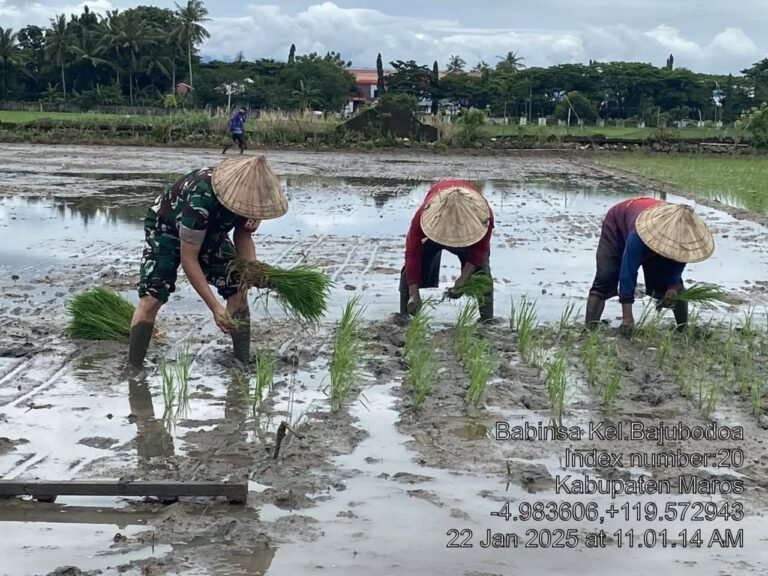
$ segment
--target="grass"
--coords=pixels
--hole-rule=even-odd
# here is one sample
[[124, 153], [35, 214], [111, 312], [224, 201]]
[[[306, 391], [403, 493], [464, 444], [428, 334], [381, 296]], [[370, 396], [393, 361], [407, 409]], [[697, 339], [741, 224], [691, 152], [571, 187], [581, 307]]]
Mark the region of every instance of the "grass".
[[616, 397], [620, 388], [622, 373], [622, 368], [619, 363], [618, 350], [614, 344], [607, 352], [604, 357], [604, 360], [600, 368], [602, 396], [602, 404], [603, 408], [607, 413], [611, 413], [615, 408]]
[[128, 339], [133, 314], [135, 309], [134, 305], [112, 289], [102, 286], [98, 286], [75, 295], [67, 304], [66, 309], [69, 316], [69, 321], [64, 331], [65, 335], [71, 338], [91, 340], [112, 340], [123, 341]]
[[632, 154], [608, 155], [601, 156], [599, 161], [606, 165], [627, 170], [637, 174], [670, 184], [686, 192], [698, 195], [739, 207], [762, 213], [768, 213], [768, 156], [718, 156], [709, 154], [700, 156], [684, 155], [664, 155], [633, 153]]
[[591, 330], [581, 347], [581, 357], [587, 376], [587, 382], [591, 387], [597, 383], [598, 367], [598, 359], [600, 351], [600, 333], [596, 330]]
[[301, 323], [312, 325], [317, 325], [327, 311], [327, 304], [332, 284], [329, 277], [323, 273], [305, 264], [300, 264], [289, 269], [284, 269], [258, 262], [253, 262], [240, 258], [236, 258], [229, 264], [229, 273], [237, 273], [240, 277], [240, 289], [244, 291], [260, 283], [264, 277], [268, 278], [272, 286], [269, 291], [274, 291], [280, 305], [289, 317], [297, 320]]
[[672, 344], [674, 333], [672, 330], [668, 330], [663, 333], [656, 350], [656, 358], [659, 368], [663, 367], [665, 363], [670, 357], [672, 350]]
[[558, 338], [562, 338], [562, 335], [568, 331], [571, 326], [572, 319], [576, 318], [581, 310], [577, 311], [574, 303], [569, 301], [562, 312], [558, 322], [557, 333]]
[[437, 374], [437, 366], [434, 360], [434, 355], [429, 323], [430, 319], [426, 308], [423, 304], [417, 313], [410, 319], [405, 336], [405, 358], [408, 365], [411, 392], [414, 408], [418, 408], [432, 390]]
[[363, 319], [364, 309], [359, 307], [360, 296], [355, 296], [345, 304], [341, 317], [334, 334], [332, 344], [332, 352], [329, 369], [330, 379], [330, 395], [332, 410], [336, 412], [342, 408], [351, 392], [355, 389], [356, 381], [358, 377], [358, 368], [363, 352], [363, 342], [359, 335]]
[[546, 363], [546, 379], [545, 379], [552, 417], [553, 422], [557, 425], [562, 425], [562, 418], [564, 411], [564, 403], [567, 380], [566, 375], [566, 360], [565, 353], [560, 349], [555, 355], [553, 359]]
[[254, 363], [249, 375], [243, 374], [238, 375], [238, 379], [242, 387], [252, 413], [255, 416], [265, 397], [265, 395], [272, 391], [274, 384], [274, 371], [275, 357], [273, 352], [269, 349], [261, 348], [256, 351]]

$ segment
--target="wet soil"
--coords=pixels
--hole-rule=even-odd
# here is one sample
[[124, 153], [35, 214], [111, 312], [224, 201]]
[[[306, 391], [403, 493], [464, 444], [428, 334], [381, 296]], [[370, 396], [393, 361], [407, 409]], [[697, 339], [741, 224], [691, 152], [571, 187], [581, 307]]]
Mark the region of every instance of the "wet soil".
[[[253, 346], [272, 350], [276, 356], [274, 389], [255, 411], [230, 355], [230, 341], [218, 331], [183, 276], [158, 321], [163, 336], [153, 344], [142, 374], [124, 370], [125, 343], [70, 341], [62, 337], [67, 297], [87, 286], [105, 283], [135, 301], [144, 211], [172, 176], [221, 158], [208, 151], [10, 145], [0, 150], [4, 176], [0, 189], [0, 291], [0, 473], [4, 479], [108, 479], [237, 480], [250, 484], [246, 506], [231, 505], [221, 499], [184, 499], [171, 503], [140, 499], [59, 497], [54, 504], [17, 499], [0, 502], [0, 521], [9, 537], [0, 544], [2, 557], [13, 559], [16, 574], [46, 574], [62, 567], [127, 574], [389, 574], [556, 574], [612, 574], [617, 561], [629, 575], [674, 569], [681, 574], [762, 574], [768, 564], [763, 517], [767, 509], [765, 408], [755, 413], [727, 361], [715, 361], [715, 351], [727, 349], [725, 331], [701, 343], [675, 339], [668, 360], [656, 361], [661, 335], [626, 342], [615, 333], [618, 304], [607, 303], [599, 358], [616, 357], [622, 378], [613, 412], [602, 407], [602, 388], [587, 383], [580, 351], [587, 340], [570, 319], [567, 339], [554, 328], [569, 302], [579, 307], [591, 283], [601, 216], [613, 202], [646, 189], [560, 156], [512, 155], [503, 158], [391, 154], [268, 153], [289, 195], [290, 211], [283, 219], [263, 223], [255, 238], [259, 255], [271, 264], [290, 265], [304, 258], [327, 271], [334, 281], [329, 314], [315, 334], [298, 330], [272, 302], [254, 301]], [[478, 406], [466, 406], [467, 371], [457, 358], [453, 342], [459, 303], [442, 303], [434, 313], [432, 349], [441, 372], [422, 406], [414, 408], [404, 350], [405, 324], [393, 315], [398, 306], [397, 286], [406, 228], [430, 181], [447, 176], [471, 178], [482, 185], [498, 217], [492, 249], [498, 323], [481, 329], [500, 361]], [[742, 441], [670, 440], [661, 447], [649, 440], [502, 440], [499, 426], [547, 425], [551, 418], [545, 370], [521, 359], [519, 335], [509, 327], [510, 298], [535, 300], [545, 351], [566, 350], [567, 384], [563, 424], [587, 430], [591, 423], [624, 423], [742, 426]], [[729, 291], [730, 303], [700, 309], [700, 320], [744, 322], [750, 306], [763, 307], [768, 263], [762, 244], [766, 229], [757, 219], [740, 219], [715, 202], [702, 211], [718, 239], [718, 250], [711, 260], [691, 267], [689, 280], [716, 280]], [[742, 503], [744, 520], [665, 523], [604, 518], [604, 522], [507, 520], [490, 514], [509, 502], [595, 502], [601, 507], [654, 503], [663, 510], [667, 500]], [[365, 350], [357, 390], [343, 410], [332, 413], [326, 396], [333, 327], [346, 300], [358, 294], [366, 309]], [[621, 481], [644, 477], [672, 481], [681, 475], [744, 481], [744, 494], [586, 496], [556, 492], [559, 476]], [[641, 536], [647, 528], [668, 529], [672, 541], [681, 530], [744, 529], [744, 548], [656, 546], [653, 552], [610, 543], [600, 550], [587, 547], [588, 534], [633, 529]], [[591, 467], [565, 461], [566, 450], [605, 453], [711, 452], [739, 447], [745, 459], [738, 468], [605, 465]], [[157, 365], [186, 348], [193, 359], [186, 403], [165, 399]], [[577, 548], [524, 548], [526, 529], [576, 529]], [[683, 394], [678, 375], [683, 364], [705, 391], [722, 382], [715, 410], [705, 417], [696, 394]], [[487, 529], [520, 535], [520, 550], [479, 547]], [[764, 378], [765, 320], [755, 311], [754, 376]], [[451, 530], [474, 530], [473, 549], [447, 548]], [[302, 437], [288, 433], [275, 459], [276, 430], [284, 420]], [[440, 275], [444, 287], [458, 274], [456, 263], [446, 256]], [[748, 342], [739, 336], [733, 347], [740, 359]]]

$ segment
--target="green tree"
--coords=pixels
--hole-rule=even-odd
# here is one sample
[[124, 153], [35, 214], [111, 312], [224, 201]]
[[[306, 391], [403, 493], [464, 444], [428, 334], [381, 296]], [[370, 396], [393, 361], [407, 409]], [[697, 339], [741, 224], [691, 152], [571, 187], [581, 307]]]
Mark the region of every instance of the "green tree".
[[556, 106], [555, 111], [555, 115], [558, 119], [565, 120], [570, 117], [572, 123], [579, 120], [586, 122], [590, 122], [595, 120], [597, 114], [596, 105], [585, 96], [576, 91], [572, 91], [562, 95]]
[[428, 97], [430, 93], [432, 76], [429, 67], [417, 64], [414, 60], [406, 61], [399, 60], [390, 63], [394, 70], [388, 79], [388, 91], [397, 92], [401, 92], [412, 95], [418, 99]]
[[312, 79], [307, 80], [306, 82], [302, 79], [298, 90], [293, 90], [293, 96], [297, 98], [299, 102], [299, 108], [303, 113], [314, 107], [319, 101], [319, 92], [313, 85]]
[[186, 47], [187, 53], [188, 70], [190, 81], [190, 87], [194, 87], [193, 82], [193, 59], [192, 61], [193, 51], [197, 44], [210, 37], [210, 33], [203, 25], [203, 23], [209, 21], [207, 8], [205, 8], [201, 0], [188, 0], [187, 4], [183, 7], [176, 3], [178, 20], [177, 36], [181, 40], [181, 44]]
[[438, 62], [434, 60], [431, 78], [431, 115], [437, 115], [439, 111], [439, 102], [441, 97], [440, 88], [440, 79]]
[[377, 88], [378, 96], [383, 96], [386, 90], [384, 73], [381, 53], [379, 53], [377, 57], [376, 65], [377, 73]]
[[291, 44], [289, 52], [288, 60], [288, 64], [292, 64], [296, 62], [295, 61], [296, 48], [295, 44]]
[[62, 91], [65, 100], [67, 96], [66, 86], [65, 67], [68, 61], [67, 55], [71, 52], [75, 40], [69, 27], [66, 20], [66, 16], [62, 14], [57, 16], [51, 20], [51, 27], [47, 29], [46, 34], [45, 43], [46, 57], [60, 68]]
[[23, 60], [23, 53], [18, 44], [18, 34], [13, 32], [12, 28], [5, 29], [0, 26], [0, 62], [2, 63], [3, 75], [3, 89], [4, 99], [7, 100], [9, 92], [9, 80], [10, 72], [13, 68], [22, 64]]
[[132, 106], [134, 102], [134, 79], [143, 55], [147, 54], [149, 49], [156, 45], [159, 39], [158, 33], [147, 19], [143, 18], [134, 11], [125, 12], [123, 16], [121, 44], [122, 52], [124, 58], [129, 79], [129, 100]]
[[499, 60], [496, 65], [496, 70], [502, 72], [514, 73], [526, 67], [521, 62], [525, 59], [516, 54], [514, 51], [510, 51], [504, 56], [496, 56]]
[[466, 65], [465, 60], [461, 56], [452, 54], [449, 59], [447, 66], [447, 72], [452, 73], [463, 73]]

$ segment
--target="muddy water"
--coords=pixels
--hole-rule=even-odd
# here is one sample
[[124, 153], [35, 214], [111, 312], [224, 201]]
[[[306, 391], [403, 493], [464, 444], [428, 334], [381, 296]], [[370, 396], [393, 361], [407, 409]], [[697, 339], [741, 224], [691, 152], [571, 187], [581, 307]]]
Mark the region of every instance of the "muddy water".
[[[250, 479], [251, 494], [246, 509], [233, 509], [220, 502], [182, 502], [166, 507], [123, 498], [61, 499], [53, 506], [25, 502], [0, 505], [0, 523], [14, 535], [0, 550], [19, 567], [13, 574], [44, 574], [58, 566], [74, 563], [84, 570], [119, 566], [133, 574], [150, 565], [151, 573], [230, 574], [336, 573], [341, 574], [613, 574], [618, 562], [628, 574], [675, 571], [684, 574], [759, 573], [768, 563], [763, 541], [767, 535], [758, 515], [766, 513], [764, 489], [751, 492], [743, 550], [619, 549], [483, 549], [478, 545], [488, 530], [517, 533], [524, 545], [528, 528], [575, 528], [583, 542], [595, 523], [509, 522], [489, 514], [507, 502], [585, 499], [554, 494], [551, 477], [565, 472], [560, 458], [565, 449], [495, 442], [486, 433], [496, 420], [515, 423], [547, 421], [543, 383], [518, 365], [514, 337], [500, 331], [495, 337], [505, 349], [505, 369], [491, 384], [485, 412], [466, 416], [461, 397], [467, 381], [456, 361], [446, 357], [440, 383], [421, 415], [415, 417], [403, 395], [402, 328], [389, 318], [398, 306], [397, 284], [408, 223], [432, 179], [452, 175], [478, 180], [497, 214], [491, 262], [496, 282], [496, 315], [506, 316], [511, 297], [536, 299], [540, 321], [555, 322], [568, 300], [580, 304], [591, 283], [601, 216], [612, 203], [643, 190], [592, 176], [576, 164], [555, 158], [487, 159], [363, 155], [269, 154], [289, 196], [290, 213], [281, 219], [264, 223], [255, 236], [261, 259], [285, 266], [306, 259], [327, 271], [334, 280], [331, 311], [318, 334], [299, 334], [274, 305], [257, 307], [253, 344], [276, 350], [275, 392], [256, 416], [233, 375], [227, 339], [219, 333], [183, 277], [159, 320], [163, 337], [151, 348], [146, 374], [131, 378], [122, 371], [123, 345], [71, 343], [60, 336], [67, 296], [97, 282], [111, 285], [134, 300], [145, 209], [173, 175], [219, 158], [209, 152], [3, 147], [0, 159], [10, 177], [0, 187], [0, 317], [7, 328], [0, 337], [0, 432], [0, 475], [5, 478], [77, 479], [81, 478]], [[760, 245], [765, 229], [715, 209], [698, 208], [716, 233], [717, 251], [711, 260], [690, 267], [686, 279], [722, 283], [737, 302], [762, 303], [767, 261]], [[339, 414], [329, 414], [326, 395], [330, 332], [344, 302], [360, 294], [374, 336], [361, 382], [363, 397]], [[186, 412], [174, 404], [167, 419], [157, 361], [186, 346], [194, 359]], [[697, 421], [688, 404], [676, 397], [662, 407], [627, 401], [627, 417]], [[717, 418], [746, 424], [753, 478], [765, 472], [766, 458], [759, 431], [738, 407], [722, 409]], [[576, 379], [568, 395], [569, 423], [584, 426], [594, 419], [592, 394]], [[306, 432], [302, 440], [289, 436], [277, 461], [272, 460], [275, 429], [283, 418]], [[450, 529], [474, 531], [473, 549], [447, 549]], [[458, 273], [458, 262], [446, 254], [440, 284], [446, 287]], [[459, 305], [443, 303], [437, 313], [437, 325], [453, 323]], [[647, 525], [605, 520], [605, 532]], [[709, 311], [722, 316], [736, 312], [736, 306]], [[608, 319], [619, 313], [618, 304], [607, 305]], [[686, 525], [668, 524], [672, 538]]]

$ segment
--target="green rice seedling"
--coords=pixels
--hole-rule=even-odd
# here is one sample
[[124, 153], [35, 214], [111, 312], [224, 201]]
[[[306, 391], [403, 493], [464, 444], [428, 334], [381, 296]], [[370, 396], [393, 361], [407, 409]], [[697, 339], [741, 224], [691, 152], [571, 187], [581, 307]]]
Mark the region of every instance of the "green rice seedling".
[[761, 378], [753, 378], [750, 388], [750, 400], [754, 418], [760, 418], [762, 411], [762, 390], [763, 382]]
[[174, 406], [176, 399], [176, 371], [170, 367], [165, 357], [163, 357], [158, 364], [158, 369], [162, 383], [162, 389], [164, 401], [164, 415], [172, 415]]
[[663, 317], [663, 311], [657, 311], [654, 305], [649, 304], [644, 307], [640, 317], [634, 328], [633, 334], [639, 337], [644, 342], [649, 343], [654, 340], [659, 330]]
[[497, 368], [498, 364], [496, 357], [492, 353], [490, 349], [490, 342], [485, 338], [477, 338], [473, 342], [468, 352], [467, 363], [467, 367], [469, 374], [469, 385], [465, 397], [465, 401], [467, 405], [478, 406], [482, 399], [487, 386], [488, 379], [493, 371]]
[[565, 308], [561, 313], [558, 324], [557, 333], [558, 338], [561, 338], [563, 334], [567, 331], [572, 318], [575, 312], [575, 304], [569, 301]]
[[330, 380], [330, 394], [332, 409], [335, 413], [342, 408], [347, 398], [354, 388], [358, 373], [358, 367], [363, 351], [363, 343], [360, 337], [360, 328], [362, 324], [364, 310], [358, 307], [360, 296], [356, 296], [348, 301], [345, 306], [333, 338], [331, 359], [329, 368]]
[[274, 383], [274, 368], [275, 358], [273, 352], [268, 349], [258, 349], [256, 352], [253, 369], [252, 368], [250, 391], [248, 395], [252, 413], [255, 415], [265, 396], [272, 390]]
[[661, 368], [670, 356], [672, 347], [672, 341], [674, 332], [670, 330], [666, 330], [663, 334], [659, 342], [656, 352], [656, 359], [659, 367]]
[[517, 321], [518, 311], [515, 304], [514, 297], [511, 297], [510, 315], [509, 322], [509, 326], [510, 330], [515, 331], [517, 330]]
[[433, 347], [430, 337], [429, 316], [423, 306], [410, 320], [405, 334], [405, 357], [408, 365], [412, 399], [414, 407], [418, 408], [423, 402], [428, 394], [430, 393], [436, 379], [437, 367], [433, 357]]
[[567, 380], [566, 375], [566, 359], [563, 350], [558, 350], [553, 359], [546, 364], [546, 383], [550, 406], [552, 413], [552, 419], [555, 424], [561, 425], [564, 411], [564, 403]]
[[112, 289], [102, 286], [97, 286], [76, 295], [67, 302], [66, 309], [70, 319], [63, 333], [68, 337], [77, 339], [96, 340], [111, 340], [124, 341], [129, 337], [131, 323], [135, 308], [133, 304]]
[[300, 264], [289, 269], [284, 269], [259, 262], [253, 262], [240, 258], [234, 258], [228, 266], [228, 274], [238, 274], [241, 291], [245, 291], [251, 287], [261, 285], [264, 279], [268, 279], [271, 285], [268, 292], [274, 292], [281, 307], [288, 316], [302, 323], [316, 326], [325, 314], [332, 284], [327, 275], [304, 264]]
[[754, 307], [750, 306], [744, 313], [744, 318], [740, 322], [739, 330], [743, 339], [746, 341], [749, 351], [752, 352], [754, 347], [754, 342], [757, 335], [757, 331], [755, 327], [754, 318]]
[[531, 339], [527, 349], [527, 362], [537, 370], [537, 376], [543, 370], [546, 364], [547, 354], [547, 343], [543, 335], [539, 334], [535, 334]]
[[182, 415], [187, 414], [189, 402], [188, 389], [188, 385], [191, 369], [192, 358], [189, 353], [189, 346], [188, 344], [177, 351], [174, 363], [174, 374], [177, 385], [179, 405], [179, 410]]
[[719, 379], [715, 378], [709, 381], [703, 408], [704, 414], [707, 418], [714, 412], [717, 403], [721, 395], [722, 389], [722, 383]]
[[597, 378], [597, 374], [599, 350], [600, 343], [598, 331], [590, 331], [588, 336], [582, 345], [581, 350], [581, 357], [587, 376], [587, 381], [590, 386], [595, 385]]
[[492, 277], [484, 273], [476, 273], [469, 277], [457, 291], [461, 294], [470, 297], [477, 301], [479, 305], [482, 305], [487, 297], [493, 290], [493, 281]]
[[727, 335], [723, 348], [724, 355], [723, 358], [723, 368], [724, 376], [727, 378], [731, 372], [734, 366], [735, 348], [733, 324], [731, 320], [729, 324]]
[[604, 376], [602, 389], [603, 401], [603, 407], [606, 412], [612, 412], [615, 407], [615, 403], [616, 397], [620, 388], [620, 383], [622, 375], [622, 370], [618, 363], [616, 356], [611, 356], [604, 367]]
[[458, 315], [455, 331], [455, 345], [458, 357], [461, 362], [465, 364], [465, 360], [477, 333], [477, 324], [474, 317], [478, 314], [478, 305], [476, 301], [470, 299], [462, 308]]
[[724, 289], [714, 284], [702, 283], [696, 283], [678, 292], [671, 300], [676, 301], [682, 301], [700, 303], [709, 303], [717, 301], [725, 301], [727, 294]]
[[747, 396], [750, 392], [752, 382], [755, 377], [754, 363], [751, 353], [745, 350], [739, 353], [736, 359], [735, 366], [735, 376], [738, 383], [741, 394]]
[[521, 307], [517, 314], [514, 329], [518, 336], [518, 345], [521, 357], [524, 362], [528, 363], [530, 358], [530, 344], [538, 325], [536, 317], [536, 312], [535, 307], [536, 301], [530, 302], [523, 296]]

